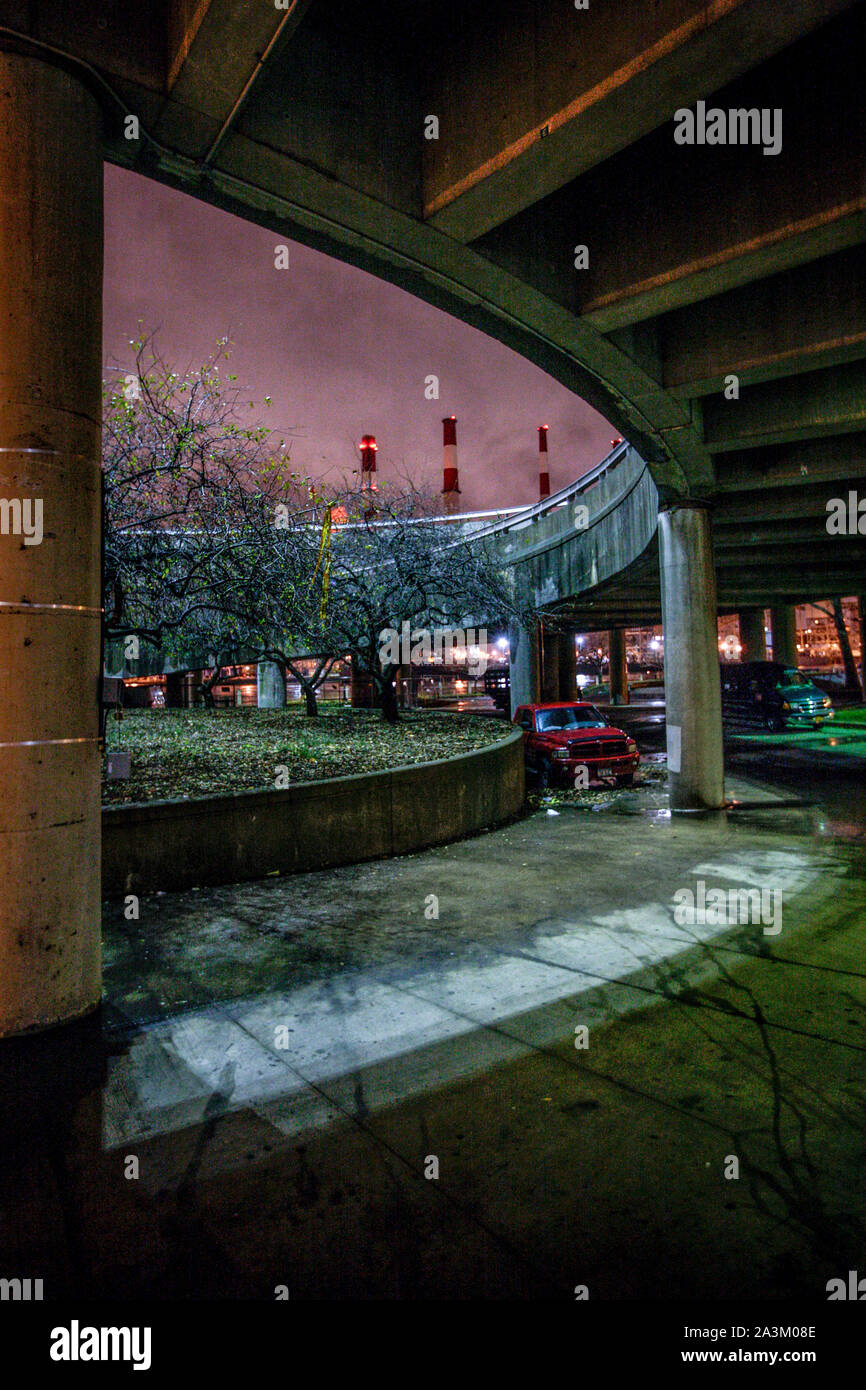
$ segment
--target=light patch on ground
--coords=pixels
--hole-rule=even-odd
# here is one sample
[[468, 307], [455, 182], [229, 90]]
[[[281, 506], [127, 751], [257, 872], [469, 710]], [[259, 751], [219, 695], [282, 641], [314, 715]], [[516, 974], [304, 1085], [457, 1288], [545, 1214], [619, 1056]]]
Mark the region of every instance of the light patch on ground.
[[[481, 958], [384, 978], [368, 971], [327, 978], [295, 989], [189, 1012], [143, 1030], [112, 1063], [105, 1110], [106, 1147], [201, 1122], [205, 1114], [250, 1107], [286, 1134], [352, 1111], [363, 1076], [366, 1107], [390, 1103], [535, 1045], [563, 1038], [577, 1022], [598, 1021], [645, 1004], [647, 995], [626, 982], [648, 968], [729, 930], [715, 925], [677, 926], [667, 905], [650, 904], [593, 916], [555, 918], [539, 925], [519, 948], [486, 951]], [[781, 890], [787, 900], [807, 887], [825, 868], [819, 859], [786, 852], [744, 851], [723, 859], [704, 861], [690, 870], [694, 877]], [[277, 1045], [277, 1029], [285, 1029], [286, 1049]], [[439, 1046], [461, 1037], [460, 1049]], [[435, 1065], [423, 1052], [438, 1047]]]

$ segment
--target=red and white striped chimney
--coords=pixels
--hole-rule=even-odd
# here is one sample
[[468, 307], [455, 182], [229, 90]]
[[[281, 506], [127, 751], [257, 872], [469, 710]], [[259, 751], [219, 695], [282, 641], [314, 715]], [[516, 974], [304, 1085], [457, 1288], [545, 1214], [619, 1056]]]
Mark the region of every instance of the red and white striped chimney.
[[365, 491], [371, 491], [375, 490], [376, 459], [377, 447], [375, 436], [369, 435], [364, 435], [359, 446], [361, 451], [361, 488]]
[[443, 419], [443, 506], [446, 514], [453, 514], [458, 510], [460, 493], [458, 470], [456, 428], [456, 417], [451, 416]]
[[548, 425], [542, 425], [538, 427], [539, 443], [539, 500], [544, 500], [550, 496], [550, 480], [548, 462], [548, 452], [547, 439]]

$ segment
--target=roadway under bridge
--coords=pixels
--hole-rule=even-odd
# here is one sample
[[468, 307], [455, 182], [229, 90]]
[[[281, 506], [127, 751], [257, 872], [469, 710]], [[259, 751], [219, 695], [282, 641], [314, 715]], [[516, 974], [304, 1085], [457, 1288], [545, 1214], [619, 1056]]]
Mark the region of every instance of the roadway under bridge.
[[[466, 320], [525, 355], [601, 410], [644, 464], [658, 498], [657, 536], [619, 577], [559, 596], [576, 620], [591, 608], [594, 627], [662, 617], [666, 631], [669, 758], [675, 806], [720, 806], [723, 796], [715, 614], [862, 592], [866, 538], [855, 528], [828, 534], [827, 502], [854, 493], [866, 475], [866, 206], [863, 60], [866, 6], [846, 0], [724, 0], [594, 1], [585, 9], [545, 0], [412, 1], [289, 0], [285, 7], [232, 0], [170, 0], [147, 6], [0, 0], [0, 242], [6, 267], [0, 340], [0, 465], [4, 495], [43, 498], [46, 532], [41, 546], [2, 545], [1, 642], [7, 689], [0, 712], [4, 798], [0, 830], [0, 900], [17, 931], [6, 934], [0, 1032], [48, 1023], [88, 1011], [99, 999], [99, 769], [97, 693], [100, 653], [99, 496], [103, 160], [111, 160], [367, 269]], [[675, 113], [692, 111], [691, 136]]]

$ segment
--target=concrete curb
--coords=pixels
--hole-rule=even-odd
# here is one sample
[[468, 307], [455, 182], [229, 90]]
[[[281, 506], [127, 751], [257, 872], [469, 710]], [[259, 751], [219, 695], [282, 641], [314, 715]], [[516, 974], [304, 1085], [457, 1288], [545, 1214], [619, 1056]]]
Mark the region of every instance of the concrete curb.
[[522, 731], [516, 730], [494, 745], [449, 759], [394, 768], [386, 771], [291, 785], [284, 790], [260, 791], [102, 808], [102, 889], [105, 896], [186, 888], [261, 878], [276, 873], [297, 873], [408, 853], [464, 837], [508, 820], [519, 812], [526, 797]]

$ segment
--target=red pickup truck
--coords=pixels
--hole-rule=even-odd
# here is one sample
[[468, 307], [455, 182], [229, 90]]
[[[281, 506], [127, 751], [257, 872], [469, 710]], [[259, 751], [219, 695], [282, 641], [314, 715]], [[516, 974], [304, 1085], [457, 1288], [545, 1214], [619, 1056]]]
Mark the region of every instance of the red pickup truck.
[[631, 785], [639, 759], [637, 745], [629, 734], [610, 726], [600, 711], [589, 702], [523, 705], [515, 711], [513, 722], [524, 730], [524, 747], [527, 770], [536, 775], [542, 789], [554, 783], [579, 786], [584, 778], [588, 781], [611, 778], [619, 785]]

